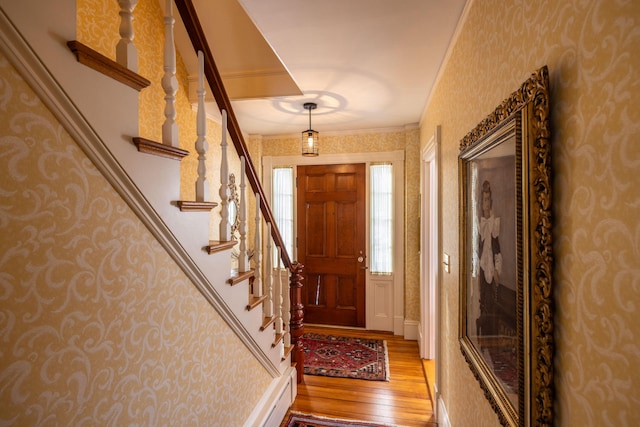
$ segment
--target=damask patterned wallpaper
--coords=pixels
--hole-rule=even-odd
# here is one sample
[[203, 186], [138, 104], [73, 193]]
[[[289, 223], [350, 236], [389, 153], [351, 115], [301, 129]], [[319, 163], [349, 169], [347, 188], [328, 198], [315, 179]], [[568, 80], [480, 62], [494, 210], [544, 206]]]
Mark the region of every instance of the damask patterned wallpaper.
[[162, 425], [242, 425], [272, 378], [266, 372], [102, 176], [4, 57], [0, 57], [0, 121], [1, 171], [0, 196], [0, 254], [0, 334], [3, 343], [0, 352], [0, 425]]
[[[272, 379], [100, 174], [6, 59], [0, 56], [0, 211], [0, 315], [0, 425], [162, 425], [242, 425]], [[91, 34], [104, 55], [112, 56], [113, 47], [100, 47], [105, 40], [117, 35], [117, 2], [90, 2], [78, 1], [79, 19], [89, 27], [78, 26], [79, 40], [94, 45], [79, 33]], [[142, 1], [138, 5], [153, 11], [135, 18], [144, 29], [146, 17], [156, 21], [160, 10], [157, 1]], [[110, 17], [114, 10], [116, 19], [111, 22], [82, 18], [87, 9]], [[184, 119], [196, 123], [185, 93], [180, 101]], [[143, 47], [157, 34], [142, 30], [135, 39]], [[187, 80], [183, 65], [179, 64], [181, 82]], [[140, 73], [145, 75], [145, 61], [141, 61]], [[148, 139], [160, 139], [149, 130]]]
[[564, 1], [472, 0], [452, 53], [423, 116], [420, 136], [424, 145], [438, 124], [442, 126], [442, 250], [451, 255], [452, 273], [443, 275], [442, 362], [444, 366], [440, 386], [452, 425], [500, 425], [463, 358], [457, 341], [459, 268], [458, 197], [458, 177], [457, 160], [459, 140], [537, 69], [548, 64], [551, 82], [554, 226], [556, 327], [556, 426], [640, 426], [640, 323], [637, 318], [640, 303], [640, 133], [640, 2], [620, 0]]

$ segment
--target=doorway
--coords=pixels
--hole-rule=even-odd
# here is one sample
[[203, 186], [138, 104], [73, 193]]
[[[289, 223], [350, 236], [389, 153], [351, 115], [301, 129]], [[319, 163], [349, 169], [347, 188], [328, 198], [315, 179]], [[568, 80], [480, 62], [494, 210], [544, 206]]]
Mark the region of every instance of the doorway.
[[[365, 328], [382, 331], [391, 331], [396, 335], [405, 335], [404, 304], [404, 222], [400, 220], [394, 224], [394, 272], [391, 276], [372, 275], [370, 269], [365, 271]], [[369, 167], [376, 163], [391, 162], [393, 166], [394, 194], [394, 217], [404, 219], [404, 150], [385, 152], [349, 153], [336, 154], [328, 153], [317, 157], [287, 156], [266, 156], [262, 157], [264, 187], [267, 198], [273, 202], [273, 179], [274, 169], [291, 168], [294, 175], [293, 182], [299, 181], [297, 175], [297, 166], [335, 165], [363, 163], [365, 167], [366, 195], [369, 191]], [[293, 224], [290, 230], [284, 232], [295, 235], [298, 228], [298, 205], [297, 200], [293, 204]], [[369, 209], [369, 202], [366, 201], [365, 235], [366, 243], [365, 248], [370, 248]], [[296, 238], [294, 235], [290, 258], [300, 262], [300, 248], [295, 245]], [[309, 288], [312, 284], [303, 279], [303, 287]], [[305, 311], [305, 323], [311, 323]], [[293, 194], [297, 196], [297, 191], [292, 187]], [[365, 258], [364, 262], [368, 265], [369, 258]], [[417, 330], [412, 336], [418, 335]]]
[[303, 271], [304, 284], [303, 295], [306, 322], [316, 324], [358, 327], [365, 327], [365, 291], [366, 255], [365, 164], [341, 164], [337, 165], [310, 165], [297, 167], [297, 235], [298, 259], [305, 267]]

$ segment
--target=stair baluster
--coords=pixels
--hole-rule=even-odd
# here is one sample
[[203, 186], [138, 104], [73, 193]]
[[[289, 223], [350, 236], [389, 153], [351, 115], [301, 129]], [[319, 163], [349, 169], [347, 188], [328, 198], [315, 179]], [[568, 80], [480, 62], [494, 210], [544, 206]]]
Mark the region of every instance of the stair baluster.
[[222, 120], [221, 151], [220, 182], [220, 188], [219, 193], [221, 200], [220, 204], [221, 208], [221, 219], [219, 227], [219, 241], [231, 241], [231, 226], [229, 218], [229, 171], [227, 153], [227, 149], [228, 145], [227, 140], [227, 111], [223, 109], [221, 110]]
[[241, 179], [239, 187], [240, 189], [239, 218], [239, 239], [238, 272], [242, 273], [248, 271], [249, 267], [247, 256], [246, 236], [247, 232], [246, 209], [245, 196], [246, 190], [245, 173], [246, 175], [245, 166], [245, 156], [240, 156], [241, 166]]
[[[277, 268], [276, 270], [277, 274], [275, 282], [274, 294], [275, 298], [275, 314], [277, 318], [275, 325], [275, 331], [277, 335], [283, 335], [283, 321], [284, 323], [283, 314], [283, 296], [284, 290], [282, 285], [281, 264], [281, 248], [277, 247], [278, 258]], [[286, 341], [286, 335], [285, 338], [285, 346], [287, 346]]]
[[[264, 290], [267, 297], [263, 305], [264, 318], [269, 318], [273, 317], [273, 280], [272, 257], [272, 247], [271, 228], [271, 224], [267, 222], [266, 245], [266, 255], [265, 264], [263, 272], [264, 284]], [[258, 213], [260, 211], [256, 209]]]
[[164, 73], [161, 83], [163, 89], [165, 93], [165, 108], [164, 110], [165, 120], [162, 126], [162, 143], [169, 146], [179, 147], [178, 128], [176, 120], [177, 113], [175, 105], [175, 96], [178, 90], [178, 82], [176, 76], [176, 56], [174, 40], [174, 27], [175, 21], [172, 10], [173, 4], [173, 0], [166, 0], [166, 14], [164, 18], [165, 28], [164, 61], [163, 69]]
[[206, 139], [206, 121], [205, 100], [204, 77], [204, 56], [201, 50], [198, 53], [198, 87], [197, 92], [198, 98], [197, 121], [197, 139], [195, 144], [195, 148], [198, 154], [198, 167], [197, 169], [198, 175], [196, 183], [196, 201], [201, 202], [206, 201], [209, 195], [208, 187], [208, 183], [206, 179], [206, 153], [208, 149], [208, 143]]
[[133, 18], [133, 11], [137, 4], [138, 0], [117, 0], [120, 7], [119, 14], [121, 18], [119, 29], [120, 39], [116, 46], [116, 62], [132, 71], [137, 73], [138, 69], [138, 58], [136, 46], [133, 42], [134, 35]]
[[261, 228], [260, 203], [260, 195], [256, 193], [256, 209], [255, 222], [254, 245], [253, 261], [255, 278], [253, 284], [253, 296], [257, 299], [263, 297], [262, 276], [262, 265], [261, 267], [262, 259]]

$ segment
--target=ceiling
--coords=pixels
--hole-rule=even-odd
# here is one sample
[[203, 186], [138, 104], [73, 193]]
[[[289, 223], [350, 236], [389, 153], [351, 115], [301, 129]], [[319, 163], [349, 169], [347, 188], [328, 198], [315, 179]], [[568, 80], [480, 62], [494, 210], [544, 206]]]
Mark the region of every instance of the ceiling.
[[[242, 131], [247, 134], [273, 135], [299, 133], [309, 127], [309, 112], [302, 107], [305, 102], [315, 102], [319, 107], [312, 112], [312, 127], [321, 133], [404, 126], [418, 123], [465, 4], [466, 0], [227, 0], [193, 0], [196, 9]], [[183, 28], [176, 24], [176, 44], [181, 52], [192, 81], [196, 81], [197, 62]], [[216, 116], [215, 105], [207, 105], [207, 112]], [[190, 88], [191, 100], [196, 90]]]

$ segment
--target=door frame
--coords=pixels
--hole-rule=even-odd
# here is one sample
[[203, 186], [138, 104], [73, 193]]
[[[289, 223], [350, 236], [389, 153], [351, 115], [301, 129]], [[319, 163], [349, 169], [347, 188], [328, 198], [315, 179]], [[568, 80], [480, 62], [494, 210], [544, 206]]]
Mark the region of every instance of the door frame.
[[439, 196], [438, 187], [440, 132], [440, 126], [437, 126], [432, 136], [426, 144], [422, 151], [421, 178], [421, 224], [421, 228], [420, 285], [420, 306], [421, 316], [419, 338], [420, 356], [425, 359], [436, 359], [439, 346], [439, 285], [440, 281], [439, 234]]
[[[297, 179], [296, 166], [303, 165], [341, 164], [363, 163], [367, 166], [365, 175], [366, 185], [366, 222], [365, 227], [367, 248], [370, 248], [370, 180], [369, 167], [372, 163], [385, 162], [392, 162], [394, 173], [394, 199], [395, 208], [394, 217], [400, 219], [394, 222], [394, 270], [391, 296], [393, 300], [391, 307], [392, 311], [390, 320], [392, 330], [395, 335], [404, 335], [404, 264], [405, 260], [404, 251], [404, 228], [405, 224], [404, 213], [404, 172], [405, 152], [401, 150], [386, 152], [328, 154], [324, 154], [317, 157], [287, 156], [262, 156], [262, 170], [265, 195], [271, 201], [271, 182], [272, 170], [276, 167], [289, 166], [293, 167], [294, 179]], [[366, 299], [366, 324], [365, 329], [370, 329], [371, 319], [375, 317], [375, 304], [371, 304], [369, 300], [371, 280], [369, 269], [365, 279]], [[294, 238], [297, 227], [297, 214], [296, 203], [294, 199]], [[297, 259], [296, 252], [290, 258]]]

